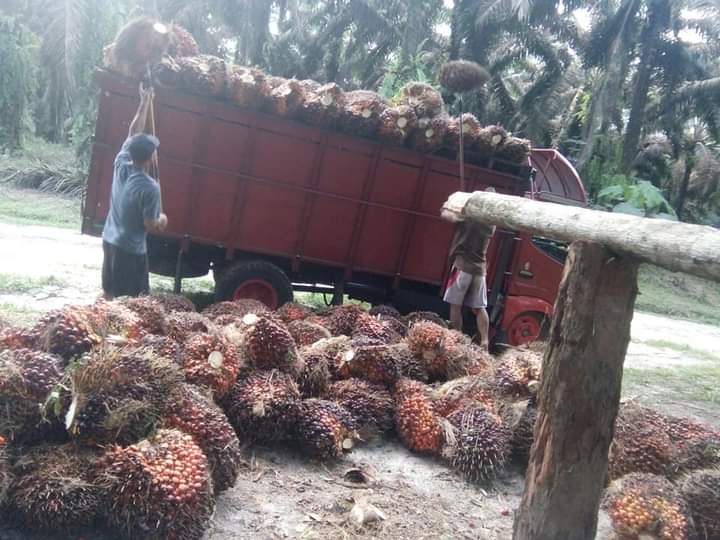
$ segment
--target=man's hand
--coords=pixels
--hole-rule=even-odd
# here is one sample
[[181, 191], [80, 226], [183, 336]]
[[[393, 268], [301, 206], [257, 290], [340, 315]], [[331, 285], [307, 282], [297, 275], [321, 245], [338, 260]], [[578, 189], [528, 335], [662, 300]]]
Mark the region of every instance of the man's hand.
[[139, 88], [139, 93], [140, 97], [141, 105], [145, 104], [149, 104], [154, 98], [154, 87], [152, 86], [145, 87], [144, 83], [141, 82]]
[[140, 104], [134, 118], [131, 123], [129, 130], [129, 136], [133, 136], [143, 132], [145, 128], [146, 121], [149, 108], [154, 98], [154, 88], [151, 86], [145, 87], [141, 81], [139, 88]]
[[157, 219], [144, 219], [144, 225], [147, 232], [162, 232], [166, 229], [168, 224], [168, 220], [167, 216], [162, 212]]
[[166, 215], [167, 214], [161, 213], [158, 220], [158, 230], [160, 231], [164, 231], [167, 227], [168, 223], [168, 219]]

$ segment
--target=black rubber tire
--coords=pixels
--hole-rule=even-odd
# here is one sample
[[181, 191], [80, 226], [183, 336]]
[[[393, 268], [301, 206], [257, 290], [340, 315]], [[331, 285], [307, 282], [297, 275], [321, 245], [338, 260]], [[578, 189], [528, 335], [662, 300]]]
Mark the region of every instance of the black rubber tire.
[[293, 291], [292, 284], [285, 272], [277, 266], [269, 262], [260, 260], [255, 260], [232, 264], [223, 269], [216, 279], [215, 288], [215, 298], [217, 302], [232, 299], [235, 291], [244, 281], [260, 279], [267, 281], [276, 291], [278, 300], [278, 307], [293, 300]]

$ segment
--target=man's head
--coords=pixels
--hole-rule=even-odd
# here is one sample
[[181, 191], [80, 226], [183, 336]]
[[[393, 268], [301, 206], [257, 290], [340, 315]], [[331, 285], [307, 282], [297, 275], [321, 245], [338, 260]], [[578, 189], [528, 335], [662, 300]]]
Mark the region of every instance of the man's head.
[[153, 155], [159, 146], [160, 142], [158, 138], [154, 136], [146, 134], [139, 134], [132, 137], [129, 145], [128, 150], [135, 166], [147, 169]]

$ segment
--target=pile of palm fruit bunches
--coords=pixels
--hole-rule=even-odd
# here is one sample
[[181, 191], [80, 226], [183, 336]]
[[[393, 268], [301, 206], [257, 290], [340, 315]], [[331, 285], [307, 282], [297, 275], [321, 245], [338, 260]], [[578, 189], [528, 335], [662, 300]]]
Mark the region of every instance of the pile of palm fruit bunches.
[[[542, 353], [538, 347], [511, 349], [496, 357], [483, 351], [433, 313], [421, 312], [403, 316], [391, 306], [376, 306], [368, 311], [354, 304], [316, 310], [291, 302], [272, 312], [254, 299], [215, 303], [199, 313], [188, 299], [173, 295], [154, 295], [64, 308], [48, 313], [34, 327], [0, 327], [0, 508], [25, 526], [62, 531], [90, 524], [109, 526], [125, 537], [200, 539], [209, 524], [217, 495], [235, 484], [243, 461], [241, 447], [281, 445], [315, 460], [337, 460], [363, 442], [397, 437], [409, 450], [448, 465], [470, 482], [489, 482], [512, 462], [526, 466], [537, 412], [535, 393], [539, 383]], [[622, 406], [611, 453], [608, 481], [612, 481], [605, 503], [619, 538], [684, 539], [697, 532], [703, 539], [720, 537], [720, 473], [712, 467], [720, 463], [720, 434], [705, 426], [629, 403]]]
[[287, 79], [269, 75], [259, 69], [231, 64], [216, 56], [201, 54], [193, 37], [181, 27], [172, 25], [164, 35], [155, 33], [152, 19], [144, 18], [129, 23], [119, 34], [114, 43], [105, 48], [104, 67], [128, 77], [139, 78], [146, 76], [148, 63], [153, 65], [153, 80], [160, 86], [229, 101], [239, 106], [297, 120], [308, 124], [369, 138], [393, 145], [409, 147], [424, 153], [439, 153], [454, 159], [459, 148], [460, 130], [463, 130], [466, 160], [483, 165], [491, 159], [518, 165], [526, 164], [531, 149], [529, 141], [511, 136], [501, 125], [482, 126], [472, 114], [464, 115], [461, 127], [459, 119], [446, 114], [442, 95], [430, 85], [416, 82], [407, 84], [392, 104], [375, 92], [364, 90], [343, 91], [336, 83], [323, 84], [310, 80]]

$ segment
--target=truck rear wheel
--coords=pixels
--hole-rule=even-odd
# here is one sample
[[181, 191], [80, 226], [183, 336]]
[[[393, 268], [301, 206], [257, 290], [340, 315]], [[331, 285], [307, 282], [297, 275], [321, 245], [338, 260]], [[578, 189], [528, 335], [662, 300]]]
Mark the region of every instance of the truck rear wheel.
[[527, 312], [519, 315], [512, 321], [507, 330], [507, 339], [509, 344], [516, 347], [544, 339], [548, 328], [548, 322], [542, 314], [535, 312]]
[[254, 299], [263, 303], [271, 309], [276, 309], [285, 303], [293, 300], [292, 284], [284, 271], [275, 265], [266, 261], [248, 261], [232, 265], [223, 270], [220, 276], [216, 278], [215, 293], [216, 301], [247, 299]]

